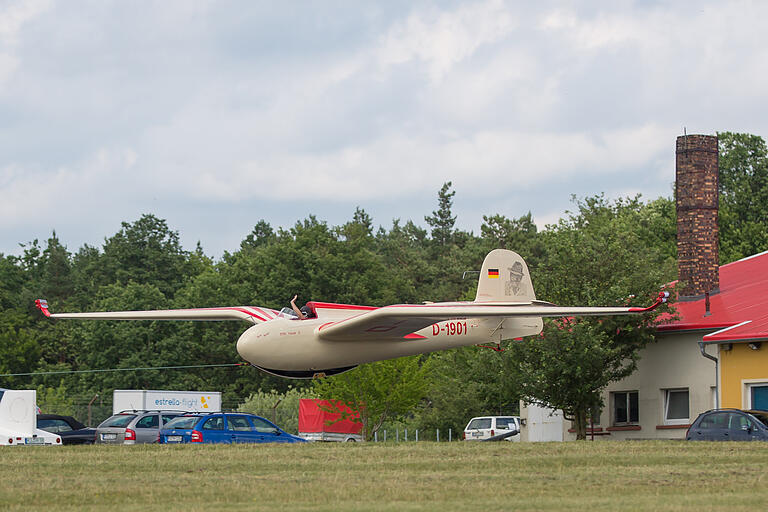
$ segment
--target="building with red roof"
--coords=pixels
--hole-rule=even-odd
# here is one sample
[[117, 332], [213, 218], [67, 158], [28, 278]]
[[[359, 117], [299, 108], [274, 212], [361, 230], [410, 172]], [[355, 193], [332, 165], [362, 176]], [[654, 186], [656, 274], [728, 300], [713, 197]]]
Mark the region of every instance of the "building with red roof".
[[667, 334], [699, 332], [702, 351], [706, 346], [714, 346], [717, 351], [717, 404], [721, 407], [753, 409], [768, 409], [768, 343], [764, 349], [762, 343], [768, 339], [768, 251], [719, 267], [720, 292], [697, 300], [679, 302], [676, 306], [678, 319], [659, 327], [659, 332]]
[[594, 429], [595, 434], [611, 439], [652, 438], [682, 438], [690, 424], [701, 412], [718, 407], [768, 410], [768, 342], [768, 314], [768, 251], [720, 266], [718, 260], [718, 142], [715, 136], [692, 135], [678, 138], [676, 156], [676, 197], [679, 282], [672, 283], [679, 295], [674, 307], [676, 313], [658, 327], [655, 343], [651, 343], [641, 352], [637, 370], [632, 376], [607, 386], [604, 397], [604, 408]]
[[[679, 297], [673, 305], [675, 312], [657, 327], [656, 340], [641, 351], [636, 371], [631, 376], [607, 386], [603, 396], [604, 407], [587, 432], [601, 439], [684, 438], [688, 427], [700, 413], [717, 407], [768, 410], [768, 342], [768, 315], [768, 251], [730, 263], [719, 266], [718, 186], [719, 172], [717, 136], [687, 135], [678, 137], [676, 147], [676, 212], [677, 216], [678, 280], [672, 284]], [[521, 419], [531, 420], [521, 432], [522, 440], [542, 438], [535, 429], [551, 433], [544, 421], [536, 421], [538, 412], [522, 404]], [[575, 433], [563, 421], [562, 433], [545, 438], [551, 440], [575, 439]], [[547, 409], [551, 423], [558, 413]]]

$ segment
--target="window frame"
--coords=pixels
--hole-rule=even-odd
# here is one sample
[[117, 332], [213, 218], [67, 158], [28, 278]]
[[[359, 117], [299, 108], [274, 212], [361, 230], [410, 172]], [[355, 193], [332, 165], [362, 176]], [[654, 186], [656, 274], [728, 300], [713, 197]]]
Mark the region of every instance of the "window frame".
[[[219, 432], [227, 430], [227, 423], [225, 417], [221, 415], [217, 415], [206, 418], [200, 426], [200, 429], [206, 431]], [[217, 420], [221, 420], [221, 425], [216, 428], [206, 428], [206, 426], [209, 422], [213, 422]]]
[[[617, 391], [611, 392], [611, 422], [612, 426], [630, 426], [639, 425], [640, 421], [639, 420], [639, 390], [628, 390], [626, 391]], [[627, 421], [618, 421], [617, 416], [617, 404], [622, 402], [619, 399], [619, 395], [625, 395], [623, 400], [626, 408]], [[637, 419], [632, 418], [631, 398], [632, 394], [636, 396], [637, 406]]]
[[751, 379], [748, 381], [744, 381], [745, 392], [744, 395], [744, 408], [748, 410], [751, 409], [756, 409], [756, 405], [754, 403], [754, 389], [759, 388], [768, 387], [768, 381], [755, 379]]
[[[662, 397], [663, 425], [687, 425], [691, 423], [690, 410], [691, 412], [690, 392], [690, 388], [670, 388], [666, 389], [662, 389]], [[669, 418], [670, 393], [681, 393], [683, 392], [687, 393], [687, 409], [688, 415], [684, 418]]]

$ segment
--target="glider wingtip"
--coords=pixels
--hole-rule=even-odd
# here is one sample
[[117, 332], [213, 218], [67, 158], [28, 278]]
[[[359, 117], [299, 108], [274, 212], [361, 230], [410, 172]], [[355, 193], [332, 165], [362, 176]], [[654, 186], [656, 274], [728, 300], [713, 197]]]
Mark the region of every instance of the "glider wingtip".
[[50, 318], [51, 314], [49, 310], [48, 303], [46, 299], [36, 299], [35, 302], [35, 306], [39, 309], [40, 309], [44, 316]]
[[642, 313], [651, 311], [655, 309], [662, 304], [667, 302], [671, 294], [667, 291], [661, 291], [657, 297], [655, 302], [651, 306], [644, 308], [630, 308], [629, 311], [633, 313]]
[[50, 317], [50, 313], [48, 303], [46, 299], [36, 299], [35, 301], [35, 305], [46, 317]]

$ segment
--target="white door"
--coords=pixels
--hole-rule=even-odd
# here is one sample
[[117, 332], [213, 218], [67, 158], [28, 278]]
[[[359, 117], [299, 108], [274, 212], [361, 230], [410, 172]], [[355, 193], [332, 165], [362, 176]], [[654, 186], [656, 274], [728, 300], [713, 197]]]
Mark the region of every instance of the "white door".
[[562, 411], [547, 408], [533, 404], [529, 404], [527, 409], [528, 413], [527, 425], [528, 431], [528, 440], [532, 442], [563, 441], [564, 420]]

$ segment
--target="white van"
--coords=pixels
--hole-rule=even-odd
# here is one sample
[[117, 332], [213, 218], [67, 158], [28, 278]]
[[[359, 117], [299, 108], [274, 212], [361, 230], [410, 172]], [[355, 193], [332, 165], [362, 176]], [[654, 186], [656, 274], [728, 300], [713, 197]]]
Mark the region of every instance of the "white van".
[[12, 446], [29, 445], [62, 445], [61, 436], [37, 428], [36, 390], [12, 390], [0, 389], [0, 445]]
[[463, 438], [468, 441], [473, 440], [488, 440], [493, 439], [520, 442], [520, 421], [518, 416], [485, 416], [472, 418], [464, 429]]

